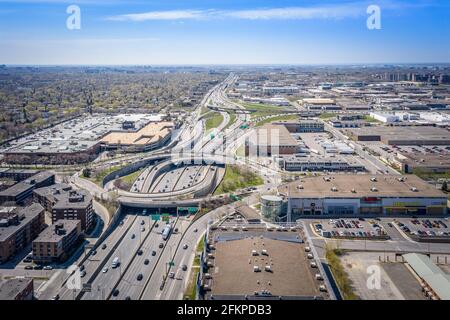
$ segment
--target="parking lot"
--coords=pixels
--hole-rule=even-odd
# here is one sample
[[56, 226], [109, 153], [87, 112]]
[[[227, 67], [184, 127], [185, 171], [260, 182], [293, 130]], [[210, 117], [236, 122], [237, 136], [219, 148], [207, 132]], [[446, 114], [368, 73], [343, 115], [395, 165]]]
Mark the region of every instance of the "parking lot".
[[407, 235], [414, 240], [419, 241], [429, 241], [450, 242], [450, 223], [447, 218], [440, 219], [436, 218], [402, 218], [400, 219], [396, 219], [395, 223], [397, 227]]
[[370, 239], [385, 240], [390, 239], [382, 224], [373, 219], [355, 218], [351, 219], [335, 219], [323, 220], [313, 223], [313, 227], [316, 233], [328, 238], [364, 239]]

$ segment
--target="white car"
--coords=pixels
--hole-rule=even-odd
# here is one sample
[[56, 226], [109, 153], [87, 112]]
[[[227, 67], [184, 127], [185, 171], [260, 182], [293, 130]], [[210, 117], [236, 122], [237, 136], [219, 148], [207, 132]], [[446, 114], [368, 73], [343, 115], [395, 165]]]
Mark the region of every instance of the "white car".
[[42, 269], [44, 270], [48, 270], [46, 271], [53, 270], [53, 267], [51, 266], [46, 266]]
[[106, 266], [102, 271], [102, 273], [107, 273], [108, 272], [108, 268]]

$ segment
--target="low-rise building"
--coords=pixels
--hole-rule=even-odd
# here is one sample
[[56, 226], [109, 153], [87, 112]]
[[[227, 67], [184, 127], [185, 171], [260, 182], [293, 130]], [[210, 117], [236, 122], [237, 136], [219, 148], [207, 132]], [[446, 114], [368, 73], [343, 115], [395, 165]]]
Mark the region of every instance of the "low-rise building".
[[80, 220], [82, 230], [88, 230], [94, 225], [95, 219], [95, 213], [93, 207], [93, 199], [89, 192], [82, 190], [73, 190], [72, 187], [66, 184], [57, 184], [52, 186], [41, 188], [34, 190], [34, 199], [47, 209], [46, 210], [52, 213], [52, 222], [54, 223], [61, 219], [76, 220]]
[[25, 300], [33, 300], [34, 291], [33, 278], [17, 278], [15, 279], [11, 279], [0, 281], [0, 301], [10, 300], [10, 301], [14, 300], [18, 301]]
[[327, 215], [374, 215], [379, 216], [386, 215], [390, 216], [407, 215], [444, 215], [447, 211], [447, 196], [441, 191], [414, 175], [401, 176], [395, 175], [376, 175], [376, 176], [352, 174], [350, 175], [340, 175], [308, 177], [280, 186], [277, 191], [288, 200], [287, 213], [293, 217]]
[[284, 170], [289, 171], [310, 171], [308, 172], [317, 171], [323, 171], [336, 172], [347, 171], [351, 172], [358, 171], [365, 171], [365, 167], [359, 163], [356, 162], [350, 163], [346, 160], [341, 158], [333, 158], [329, 157], [325, 158], [312, 156], [307, 156], [303, 157], [297, 156], [287, 156], [282, 159], [280, 164]]
[[305, 120], [291, 121], [285, 120], [287, 121], [275, 121], [271, 123], [274, 125], [278, 125], [286, 127], [287, 130], [291, 133], [303, 133], [320, 132], [324, 132], [324, 124], [321, 122], [314, 120]]
[[247, 138], [245, 144], [245, 152], [246, 156], [268, 156], [284, 154], [294, 154], [299, 152], [301, 147], [298, 141], [292, 137], [290, 133], [285, 127], [271, 124], [266, 124], [260, 128], [256, 129], [254, 134]]
[[27, 202], [31, 197], [34, 189], [54, 184], [55, 179], [55, 175], [47, 171], [43, 171], [45, 172], [40, 172], [26, 179], [15, 184], [9, 188], [0, 192], [0, 203], [2, 204], [6, 202], [14, 203], [18, 205], [21, 205]]
[[33, 261], [40, 263], [46, 263], [57, 262], [65, 260], [77, 242], [81, 233], [81, 224], [79, 220], [58, 220], [56, 223], [46, 228], [32, 243], [33, 255]]
[[4, 262], [8, 260], [23, 249], [37, 237], [45, 225], [44, 208], [38, 204], [33, 204], [28, 207], [19, 209], [14, 207], [10, 208], [0, 208], [0, 262]]

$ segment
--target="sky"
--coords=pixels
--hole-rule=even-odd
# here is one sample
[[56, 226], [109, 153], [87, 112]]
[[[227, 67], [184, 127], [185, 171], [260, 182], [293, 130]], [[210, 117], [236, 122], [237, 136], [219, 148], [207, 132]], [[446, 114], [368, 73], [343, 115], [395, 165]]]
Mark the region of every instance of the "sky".
[[[81, 0], [0, 0], [0, 64], [55, 65], [146, 65], [253, 64], [359, 64], [386, 63], [450, 63], [450, 0], [369, 0], [299, 0], [295, 1], [271, 0]], [[366, 24], [372, 13], [366, 13], [369, 5], [376, 5], [380, 10], [381, 29], [369, 29]], [[76, 5], [80, 10], [80, 29], [67, 28], [67, 19], [73, 27], [72, 11], [66, 11], [70, 5]]]

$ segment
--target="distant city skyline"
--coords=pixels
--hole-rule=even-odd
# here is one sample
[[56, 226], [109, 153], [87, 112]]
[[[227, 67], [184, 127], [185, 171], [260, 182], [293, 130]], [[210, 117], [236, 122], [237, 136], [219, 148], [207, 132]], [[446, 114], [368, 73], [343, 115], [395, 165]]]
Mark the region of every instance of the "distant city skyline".
[[[446, 1], [429, 0], [403, 1], [386, 0], [378, 1], [339, 1], [335, 0], [319, 1], [280, 1], [266, 0], [254, 1], [219, 0], [214, 2], [203, 0], [132, 1], [112, 0], [74, 1], [64, 0], [0, 0], [0, 64], [53, 65], [288, 65], [322, 65], [444, 63], [450, 63], [450, 24], [449, 20], [450, 4]], [[366, 23], [369, 16], [366, 9], [371, 5], [377, 5], [381, 10], [381, 30], [369, 30]], [[81, 10], [81, 30], [71, 30], [67, 28], [67, 19], [72, 15], [65, 12], [70, 5], [77, 5]]]

